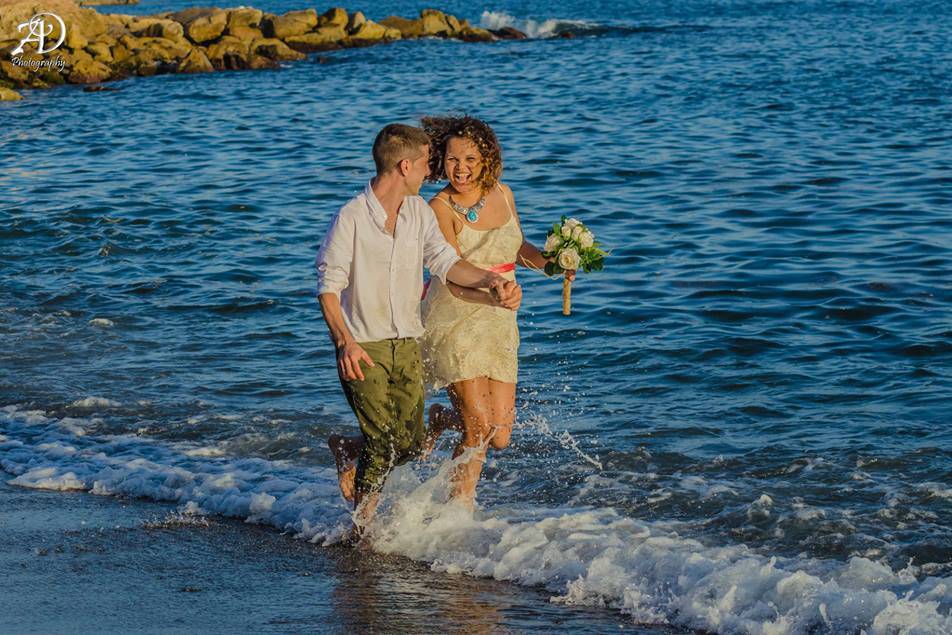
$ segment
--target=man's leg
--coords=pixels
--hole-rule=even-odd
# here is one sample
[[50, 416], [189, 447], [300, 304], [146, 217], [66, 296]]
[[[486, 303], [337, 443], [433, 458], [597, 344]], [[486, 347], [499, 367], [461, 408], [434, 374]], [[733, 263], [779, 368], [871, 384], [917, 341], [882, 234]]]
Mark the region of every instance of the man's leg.
[[424, 391], [421, 355], [418, 343], [414, 339], [395, 340], [394, 363], [390, 388], [390, 399], [394, 407], [393, 417], [398, 455], [398, 465], [420, 455], [424, 448], [425, 430], [423, 419], [424, 407]]
[[336, 466], [341, 494], [347, 501], [354, 502], [355, 496], [356, 461], [365, 443], [362, 435], [347, 437], [332, 433], [328, 438], [327, 443], [334, 457]]
[[358, 420], [363, 438], [363, 445], [358, 456], [355, 478], [355, 503], [360, 509], [358, 521], [369, 521], [373, 511], [368, 509], [366, 497], [381, 487], [384, 479], [395, 459], [392, 435], [392, 410], [389, 393], [390, 379], [393, 368], [392, 341], [385, 341], [360, 343], [374, 362], [375, 367], [361, 366], [365, 380], [341, 381], [345, 394]]

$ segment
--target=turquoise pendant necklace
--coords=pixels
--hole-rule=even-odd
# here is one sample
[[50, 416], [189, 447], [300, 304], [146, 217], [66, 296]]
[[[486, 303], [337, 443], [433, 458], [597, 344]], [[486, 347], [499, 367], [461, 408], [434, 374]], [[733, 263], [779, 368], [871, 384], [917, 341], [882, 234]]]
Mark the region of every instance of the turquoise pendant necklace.
[[485, 197], [480, 198], [478, 202], [471, 207], [464, 207], [455, 202], [451, 196], [449, 196], [449, 201], [453, 209], [458, 213], [463, 215], [469, 223], [476, 223], [479, 218], [479, 213], [485, 204]]

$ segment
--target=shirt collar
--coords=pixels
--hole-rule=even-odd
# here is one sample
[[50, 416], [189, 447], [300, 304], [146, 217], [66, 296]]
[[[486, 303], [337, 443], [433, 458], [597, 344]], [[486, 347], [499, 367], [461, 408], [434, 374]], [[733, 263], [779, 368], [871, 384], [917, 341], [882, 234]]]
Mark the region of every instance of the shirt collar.
[[[382, 205], [377, 198], [373, 190], [372, 183], [372, 178], [366, 185], [364, 193], [367, 199], [372, 218], [381, 231], [386, 232], [385, 226], [387, 214]], [[400, 223], [401, 217], [406, 216], [409, 209], [412, 196], [405, 196], [401, 205], [400, 211], [397, 217], [397, 222]]]
[[381, 231], [385, 231], [385, 225], [387, 214], [375, 194], [372, 186], [373, 180], [371, 179], [366, 185], [364, 193], [366, 197], [371, 216], [375, 223]]

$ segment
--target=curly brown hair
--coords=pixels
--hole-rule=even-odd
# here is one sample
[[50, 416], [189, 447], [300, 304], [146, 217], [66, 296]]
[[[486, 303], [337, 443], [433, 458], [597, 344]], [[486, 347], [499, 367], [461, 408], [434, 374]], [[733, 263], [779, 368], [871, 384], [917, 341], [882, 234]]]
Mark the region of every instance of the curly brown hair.
[[421, 126], [430, 138], [430, 156], [429, 161], [430, 173], [426, 180], [433, 182], [438, 182], [444, 179], [444, 163], [447, 144], [450, 138], [459, 137], [467, 139], [474, 143], [482, 156], [482, 171], [478, 179], [478, 183], [483, 192], [487, 192], [495, 186], [502, 174], [503, 165], [501, 148], [497, 138], [491, 127], [481, 120], [468, 116], [428, 116], [421, 118]]

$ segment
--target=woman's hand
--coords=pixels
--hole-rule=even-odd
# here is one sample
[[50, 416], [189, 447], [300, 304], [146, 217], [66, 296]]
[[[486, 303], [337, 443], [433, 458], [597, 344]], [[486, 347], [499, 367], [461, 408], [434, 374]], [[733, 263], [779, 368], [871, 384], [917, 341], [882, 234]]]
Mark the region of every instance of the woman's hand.
[[570, 282], [574, 281], [574, 280], [576, 276], [576, 270], [565, 270], [564, 274], [565, 278], [566, 279]]
[[522, 294], [522, 290], [520, 285], [513, 281], [506, 281], [504, 288], [504, 294], [501, 294], [495, 287], [490, 291], [495, 305], [504, 308], [514, 311], [518, 310], [521, 304]]

